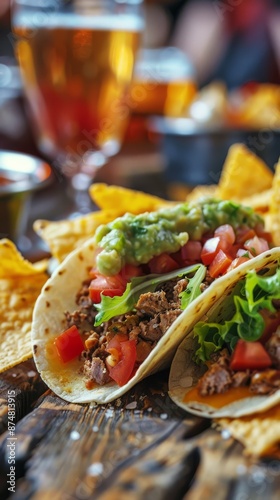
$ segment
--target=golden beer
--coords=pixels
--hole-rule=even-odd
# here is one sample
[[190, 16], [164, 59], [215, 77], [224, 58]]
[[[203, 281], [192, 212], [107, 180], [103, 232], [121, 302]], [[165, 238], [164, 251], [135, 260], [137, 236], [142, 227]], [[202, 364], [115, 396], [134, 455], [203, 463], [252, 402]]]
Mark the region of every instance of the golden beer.
[[27, 25], [21, 25], [19, 20], [14, 27], [17, 54], [21, 69], [26, 93], [40, 147], [45, 152], [54, 156], [60, 151], [74, 157], [81, 157], [87, 150], [100, 150], [106, 155], [115, 154], [119, 149], [129, 116], [128, 95], [136, 54], [139, 44], [141, 27], [135, 23], [116, 19], [112, 16], [104, 17], [97, 17], [80, 22], [80, 16], [71, 20], [71, 25], [66, 22], [66, 16], [57, 15], [57, 19], [52, 16], [50, 24], [34, 29]]
[[175, 47], [165, 47], [158, 49], [146, 49], [142, 50], [136, 64], [135, 73], [130, 94], [131, 107], [136, 114], [157, 115], [161, 115], [171, 117], [179, 117], [184, 116], [189, 105], [195, 96], [197, 89], [192, 66], [184, 53]]
[[131, 112], [131, 117], [126, 135], [126, 140], [129, 141], [141, 140], [149, 138], [154, 140], [154, 136], [149, 130], [148, 121], [148, 117], [155, 115], [173, 118], [186, 116], [187, 111], [197, 92], [197, 86], [193, 69], [185, 55], [180, 51], [174, 47], [166, 47], [159, 49], [146, 49], [142, 50], [136, 64], [135, 72], [130, 92], [129, 101]]
[[170, 117], [180, 117], [185, 116], [188, 107], [194, 98], [197, 92], [197, 87], [194, 81], [189, 80], [152, 81], [145, 80], [135, 80], [132, 85], [131, 89], [130, 98], [131, 107], [136, 114], [155, 115], [160, 115]]

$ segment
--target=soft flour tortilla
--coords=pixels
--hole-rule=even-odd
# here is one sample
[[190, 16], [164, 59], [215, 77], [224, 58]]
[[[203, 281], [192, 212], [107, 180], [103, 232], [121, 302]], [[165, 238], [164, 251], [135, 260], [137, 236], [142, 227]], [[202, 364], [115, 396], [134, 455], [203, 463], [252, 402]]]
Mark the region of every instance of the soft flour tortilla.
[[185, 335], [188, 329], [194, 325], [197, 317], [204, 312], [203, 305], [200, 301], [195, 301], [189, 306], [190, 312], [183, 320], [183, 312], [179, 320], [175, 321], [169, 330], [138, 369], [135, 375], [126, 385], [120, 387], [112, 381], [104, 386], [98, 386], [91, 390], [87, 389], [82, 375], [71, 364], [53, 364], [51, 358], [53, 346], [52, 342], [66, 327], [64, 312], [77, 310], [77, 306], [75, 302], [76, 295], [83, 281], [88, 278], [88, 271], [93, 265], [95, 254], [95, 245], [92, 238], [82, 247], [72, 252], [54, 272], [43, 288], [34, 308], [32, 331], [32, 343], [35, 362], [42, 378], [53, 391], [67, 401], [81, 403], [90, 402], [105, 403], [117, 398], [126, 392], [140, 380], [149, 375], [169, 365], [178, 345]]
[[[218, 408], [199, 402], [185, 402], [184, 399], [187, 393], [196, 386], [201, 376], [205, 373], [207, 369], [206, 365], [197, 365], [193, 360], [193, 356], [198, 346], [197, 339], [190, 333], [180, 344], [172, 362], [169, 380], [169, 394], [172, 400], [179, 406], [189, 412], [197, 415], [210, 418], [227, 417], [239, 417], [265, 411], [274, 406], [280, 402], [280, 390], [269, 396], [253, 395]], [[216, 293], [219, 298], [211, 307], [212, 302], [208, 300], [208, 311], [203, 317], [197, 318], [201, 321], [210, 322], [222, 322], [230, 317], [232, 313], [232, 309], [229, 305], [232, 301], [230, 297], [238, 287], [240, 280], [245, 277], [246, 272], [252, 269], [260, 270], [261, 269], [266, 270], [269, 274], [279, 264], [280, 256], [280, 249], [276, 248], [257, 257], [237, 268], [237, 272], [230, 273], [222, 279], [218, 280], [214, 285]], [[221, 294], [221, 287], [223, 290]]]
[[[206, 312], [209, 308], [209, 304], [215, 302], [223, 293], [229, 280], [226, 276], [219, 279], [189, 305], [185, 311], [179, 316], [147, 358], [140, 366], [136, 373], [126, 385], [120, 387], [114, 382], [101, 386], [96, 387], [90, 390], [86, 388], [82, 375], [71, 364], [59, 365], [52, 363], [50, 354], [53, 347], [52, 341], [65, 329], [66, 325], [64, 311], [74, 311], [77, 307], [75, 301], [76, 295], [81, 286], [83, 280], [87, 279], [89, 270], [93, 265], [95, 253], [94, 239], [91, 239], [82, 247], [71, 253], [56, 270], [43, 288], [35, 306], [33, 318], [32, 333], [32, 342], [35, 362], [43, 379], [52, 390], [67, 401], [79, 403], [93, 402], [102, 403], [108, 402], [122, 395], [143, 378], [169, 365], [180, 343], [195, 324]], [[271, 263], [277, 260], [276, 254], [270, 251], [262, 259], [256, 258], [250, 267], [262, 267], [265, 262]], [[244, 264], [232, 273], [239, 278], [245, 275]]]

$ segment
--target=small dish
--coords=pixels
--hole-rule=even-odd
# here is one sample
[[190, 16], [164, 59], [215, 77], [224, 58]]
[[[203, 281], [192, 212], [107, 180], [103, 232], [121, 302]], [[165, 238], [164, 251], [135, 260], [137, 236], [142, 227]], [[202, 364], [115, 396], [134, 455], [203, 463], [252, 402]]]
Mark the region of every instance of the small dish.
[[165, 161], [164, 173], [167, 181], [174, 183], [182, 183], [190, 187], [203, 184], [214, 184], [218, 183], [224, 162], [231, 145], [235, 143], [243, 143], [264, 161], [273, 171], [280, 155], [280, 130], [264, 129], [260, 130], [252, 129], [235, 129], [224, 126], [197, 126], [191, 118], [176, 118], [152, 117], [149, 123], [149, 130], [158, 137], [161, 151]]
[[45, 161], [33, 156], [11, 151], [0, 150], [0, 238], [6, 237], [18, 243], [20, 237], [24, 234], [28, 219], [31, 199], [34, 192], [47, 186], [52, 180], [52, 169]]

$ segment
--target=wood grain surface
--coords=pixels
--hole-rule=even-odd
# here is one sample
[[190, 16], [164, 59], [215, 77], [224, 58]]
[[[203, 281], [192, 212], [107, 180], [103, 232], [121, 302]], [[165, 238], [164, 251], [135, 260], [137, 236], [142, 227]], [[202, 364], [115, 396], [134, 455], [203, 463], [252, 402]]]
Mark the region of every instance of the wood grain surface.
[[[192, 416], [177, 407], [167, 395], [168, 372], [162, 372], [146, 379], [121, 398], [106, 405], [76, 405], [65, 402], [47, 390], [36, 371], [34, 364], [30, 361], [8, 371], [2, 375], [0, 386], [0, 424], [1, 428], [0, 449], [0, 498], [43, 500], [83, 500], [95, 498], [103, 500], [136, 499], [154, 500], [177, 499], [200, 500], [220, 500], [224, 499], [243, 500], [275, 499], [279, 497], [280, 483], [280, 461], [255, 462], [243, 456], [241, 445], [210, 427], [211, 421]], [[15, 429], [16, 457], [16, 484], [15, 493], [9, 493], [7, 485], [9, 443], [11, 439], [7, 429], [8, 393], [15, 390], [17, 424]]]

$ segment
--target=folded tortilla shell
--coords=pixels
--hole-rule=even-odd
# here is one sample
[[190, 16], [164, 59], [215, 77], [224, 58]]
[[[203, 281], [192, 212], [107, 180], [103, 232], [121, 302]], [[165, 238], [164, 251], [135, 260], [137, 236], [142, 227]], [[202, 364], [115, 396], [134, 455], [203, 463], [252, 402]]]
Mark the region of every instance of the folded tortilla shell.
[[92, 390], [86, 389], [82, 374], [77, 372], [79, 367], [73, 367], [72, 363], [58, 364], [52, 361], [54, 349], [53, 340], [67, 327], [64, 312], [77, 310], [75, 299], [83, 281], [88, 278], [88, 271], [92, 268], [95, 255], [95, 248], [93, 238], [83, 246], [72, 252], [54, 272], [43, 288], [34, 308], [32, 331], [32, 343], [35, 362], [42, 378], [53, 391], [67, 401], [78, 403], [92, 402], [103, 403], [113, 400], [125, 393], [141, 379], [169, 365], [178, 346], [188, 331], [195, 323], [197, 318], [204, 313], [204, 302], [196, 299], [175, 321], [127, 384], [121, 387], [112, 381], [108, 384], [101, 386], [96, 385]]
[[[182, 342], [177, 351], [172, 362], [169, 380], [169, 394], [172, 400], [179, 406], [189, 412], [197, 415], [210, 418], [229, 417], [233, 418], [265, 411], [274, 406], [280, 402], [280, 389], [270, 396], [264, 395], [252, 395], [229, 403], [218, 408], [210, 405], [208, 397], [208, 404], [201, 401], [190, 400], [187, 394], [194, 389], [202, 375], [206, 372], [207, 368], [205, 365], [198, 365], [194, 362], [193, 357], [198, 345], [196, 339], [191, 332]], [[222, 322], [230, 317], [232, 310], [229, 306], [232, 302], [230, 298], [241, 280], [249, 270], [255, 269], [270, 272], [274, 270], [279, 263], [280, 255], [280, 249], [276, 248], [266, 252], [237, 268], [236, 272], [230, 273], [214, 283], [214, 288], [216, 293], [219, 298], [216, 303], [208, 301], [208, 312], [202, 317], [196, 319], [207, 322]], [[204, 300], [208, 300], [209, 296], [204, 296]]]

